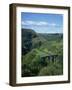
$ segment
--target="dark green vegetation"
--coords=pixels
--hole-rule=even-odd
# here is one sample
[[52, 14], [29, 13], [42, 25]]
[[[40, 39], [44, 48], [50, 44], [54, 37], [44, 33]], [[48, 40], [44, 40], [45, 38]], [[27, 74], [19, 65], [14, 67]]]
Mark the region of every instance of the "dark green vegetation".
[[56, 75], [62, 75], [63, 73], [63, 34], [59, 33], [58, 35], [58, 33], [52, 34], [42, 33], [44, 34], [40, 33], [36, 33], [34, 30], [28, 29], [22, 29], [22, 77], [37, 76]]

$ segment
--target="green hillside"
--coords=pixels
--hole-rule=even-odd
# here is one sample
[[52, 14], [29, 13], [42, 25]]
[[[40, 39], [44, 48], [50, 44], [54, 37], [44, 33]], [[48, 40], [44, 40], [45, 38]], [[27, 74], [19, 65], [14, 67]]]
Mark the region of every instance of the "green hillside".
[[42, 33], [37, 33], [33, 30], [29, 29], [22, 29], [22, 77], [36, 76], [55, 75], [62, 75], [63, 73], [63, 34], [59, 33], [52, 34]]

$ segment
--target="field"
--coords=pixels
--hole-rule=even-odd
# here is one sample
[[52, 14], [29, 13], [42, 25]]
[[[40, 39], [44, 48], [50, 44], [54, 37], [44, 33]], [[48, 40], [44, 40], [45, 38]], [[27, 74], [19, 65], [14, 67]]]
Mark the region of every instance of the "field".
[[49, 76], [58, 75], [62, 75], [63, 73], [63, 34], [61, 33], [38, 33], [31, 29], [22, 29], [22, 36], [21, 34], [22, 42], [22, 51], [21, 64], [22, 62], [21, 67], [21, 72], [22, 70], [21, 76], [24, 77], [39, 76]]

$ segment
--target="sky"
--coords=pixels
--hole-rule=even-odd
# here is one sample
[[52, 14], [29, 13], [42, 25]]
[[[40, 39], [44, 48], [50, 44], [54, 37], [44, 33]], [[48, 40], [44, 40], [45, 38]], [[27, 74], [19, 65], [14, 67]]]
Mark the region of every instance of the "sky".
[[21, 28], [32, 29], [36, 32], [39, 33], [63, 33], [63, 15], [61, 14], [50, 14], [46, 13], [48, 14], [42, 13], [33, 13], [21, 12]]

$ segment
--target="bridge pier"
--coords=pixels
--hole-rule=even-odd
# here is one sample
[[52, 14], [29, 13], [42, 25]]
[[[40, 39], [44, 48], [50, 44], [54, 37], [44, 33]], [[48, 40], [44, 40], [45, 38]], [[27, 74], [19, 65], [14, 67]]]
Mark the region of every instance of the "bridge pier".
[[48, 59], [50, 61], [48, 62], [52, 62], [55, 63], [56, 61], [56, 57], [57, 59], [58, 55], [47, 55], [49, 56], [42, 57], [42, 60]]

